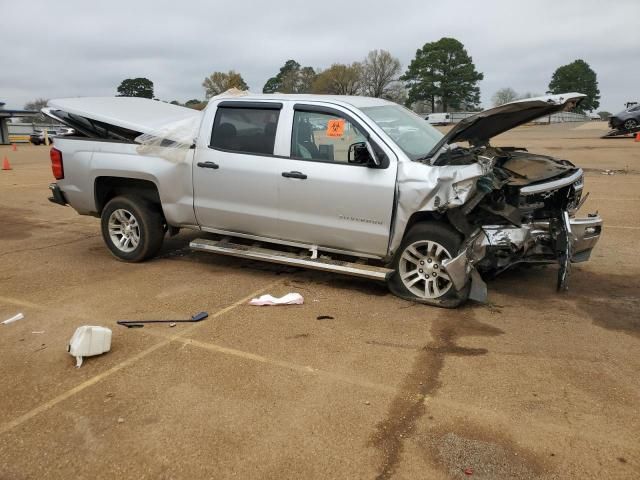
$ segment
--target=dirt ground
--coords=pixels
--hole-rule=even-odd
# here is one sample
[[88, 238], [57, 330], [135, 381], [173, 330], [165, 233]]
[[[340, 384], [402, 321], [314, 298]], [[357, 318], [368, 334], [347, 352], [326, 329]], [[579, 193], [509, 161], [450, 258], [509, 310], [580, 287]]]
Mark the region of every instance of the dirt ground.
[[[496, 139], [495, 144], [523, 146], [570, 160], [587, 169], [585, 188], [591, 192], [582, 213], [598, 210], [605, 221], [604, 233], [589, 263], [574, 266], [569, 293], [555, 293], [556, 267], [515, 270], [489, 282], [489, 304], [447, 310], [415, 305], [393, 297], [382, 284], [189, 251], [188, 242], [198, 234], [186, 232], [166, 242], [160, 258], [136, 266], [116, 261], [102, 244], [98, 220], [47, 202], [47, 185], [52, 179], [46, 146], [0, 147], [0, 159], [7, 154], [14, 170], [0, 172], [0, 321], [23, 311], [25, 319], [0, 328], [0, 479], [195, 478], [531, 479], [628, 479], [640, 477], [640, 254], [640, 142], [598, 139], [607, 126], [597, 124], [521, 127]], [[112, 352], [87, 359], [79, 370], [65, 348], [76, 326], [103, 325], [113, 329]], [[185, 318], [204, 309], [210, 318], [198, 324], [159, 325], [130, 330], [116, 325], [118, 319]], [[280, 295], [293, 291], [304, 294], [305, 305], [273, 308], [247, 306], [247, 300], [263, 293]]]

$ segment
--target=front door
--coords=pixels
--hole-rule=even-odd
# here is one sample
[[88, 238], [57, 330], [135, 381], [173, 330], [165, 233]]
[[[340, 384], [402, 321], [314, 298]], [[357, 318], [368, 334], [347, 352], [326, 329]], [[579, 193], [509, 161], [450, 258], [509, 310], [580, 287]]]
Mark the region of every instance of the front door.
[[329, 108], [299, 104], [294, 107], [291, 129], [291, 158], [281, 159], [282, 175], [279, 179], [279, 200], [281, 220], [281, 237], [309, 244], [383, 256], [387, 252], [394, 198], [397, 164], [395, 158], [391, 158], [387, 168], [375, 168], [358, 162], [356, 147], [369, 138], [372, 143], [376, 142], [375, 136], [369, 134], [358, 120], [341, 108]]
[[193, 168], [194, 206], [197, 221], [204, 230], [224, 230], [270, 237], [278, 237], [278, 215], [277, 184], [281, 173], [273, 155], [277, 128], [282, 104], [269, 102], [222, 101], [217, 108], [208, 145], [200, 143], [196, 153]]

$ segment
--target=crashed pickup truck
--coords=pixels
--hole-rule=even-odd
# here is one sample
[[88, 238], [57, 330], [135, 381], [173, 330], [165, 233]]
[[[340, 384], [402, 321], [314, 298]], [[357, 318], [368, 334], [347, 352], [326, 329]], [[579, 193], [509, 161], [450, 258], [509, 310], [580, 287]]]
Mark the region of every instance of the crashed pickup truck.
[[580, 218], [575, 215], [585, 199], [582, 170], [568, 161], [532, 153], [521, 147], [492, 147], [490, 138], [536, 118], [575, 106], [585, 95], [573, 93], [520, 100], [467, 117], [444, 135], [422, 119], [399, 105], [378, 98], [313, 95], [253, 95], [245, 92], [214, 97], [202, 112], [156, 101], [137, 98], [77, 98], [52, 100], [42, 112], [76, 130], [75, 136], [60, 137], [51, 151], [52, 170], [57, 182], [50, 185], [52, 203], [72, 206], [78, 213], [100, 217], [103, 238], [110, 252], [122, 261], [137, 262], [156, 256], [165, 237], [186, 228], [208, 233], [189, 244], [193, 249], [386, 281], [392, 292], [404, 298], [438, 306], [455, 307], [469, 298], [481, 301], [487, 297], [485, 279], [518, 264], [558, 264], [557, 289], [566, 289], [571, 262], [587, 261], [601, 233], [602, 220], [595, 214]]

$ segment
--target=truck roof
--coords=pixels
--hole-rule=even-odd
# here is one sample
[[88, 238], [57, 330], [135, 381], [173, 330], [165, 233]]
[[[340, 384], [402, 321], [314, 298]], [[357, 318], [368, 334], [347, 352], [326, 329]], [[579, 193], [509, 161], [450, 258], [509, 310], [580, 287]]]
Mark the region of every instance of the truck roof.
[[235, 100], [260, 101], [270, 100], [271, 101], [297, 101], [301, 102], [308, 101], [322, 101], [330, 103], [347, 104], [358, 108], [362, 108], [394, 104], [386, 99], [362, 96], [334, 95], [308, 94], [284, 94], [280, 93], [266, 94], [248, 92], [245, 94], [234, 96], [230, 95], [226, 96], [223, 94], [218, 97], [213, 97], [216, 99], [223, 99], [227, 98]]

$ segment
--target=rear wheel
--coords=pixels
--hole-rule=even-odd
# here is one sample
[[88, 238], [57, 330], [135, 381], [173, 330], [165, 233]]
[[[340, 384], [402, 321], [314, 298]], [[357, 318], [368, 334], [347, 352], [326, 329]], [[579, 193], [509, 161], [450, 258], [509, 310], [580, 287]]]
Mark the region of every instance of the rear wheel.
[[119, 259], [129, 262], [138, 262], [143, 261], [156, 255], [162, 245], [164, 234], [163, 218], [159, 208], [136, 196], [118, 196], [109, 201], [104, 208], [101, 215], [101, 228], [103, 238], [111, 253]]
[[390, 289], [401, 297], [413, 299], [427, 303], [437, 303], [443, 300], [461, 300], [447, 272], [443, 265], [443, 261], [451, 259], [457, 255], [461, 240], [460, 236], [452, 229], [446, 225], [434, 222], [426, 222], [414, 225], [403, 240], [394, 260], [393, 266], [395, 271], [389, 282]]

